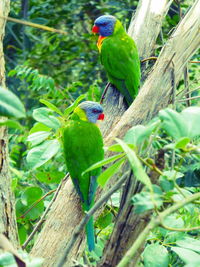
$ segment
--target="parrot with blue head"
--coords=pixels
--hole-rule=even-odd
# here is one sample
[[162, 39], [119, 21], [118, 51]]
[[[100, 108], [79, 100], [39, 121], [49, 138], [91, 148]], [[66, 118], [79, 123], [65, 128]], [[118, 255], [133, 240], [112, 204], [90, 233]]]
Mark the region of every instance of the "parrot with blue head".
[[109, 15], [105, 15], [98, 17], [95, 21], [91, 32], [99, 34], [97, 45], [100, 54], [100, 58], [101, 62], [105, 69], [110, 83], [114, 85], [121, 93], [125, 98], [128, 105], [132, 103], [138, 93], [141, 75], [140, 68], [140, 61], [137, 48], [134, 41], [126, 32], [121, 23], [118, 19], [113, 16]]
[[[96, 169], [88, 172], [82, 175], [82, 173], [92, 165], [97, 162], [103, 160], [104, 156], [103, 143], [103, 138], [100, 131], [98, 126], [96, 124], [98, 120], [103, 120], [104, 118], [103, 109], [101, 105], [95, 102], [91, 101], [86, 101], [79, 104], [75, 109], [73, 113], [70, 118], [65, 125], [62, 136], [62, 140], [64, 151], [64, 156], [66, 164], [68, 170], [75, 188], [80, 198], [83, 210], [87, 212], [93, 206], [95, 194], [97, 186], [97, 177], [101, 172], [101, 168]], [[89, 251], [94, 250], [95, 246], [94, 226], [92, 217], [88, 222], [86, 226], [86, 231], [88, 247]]]

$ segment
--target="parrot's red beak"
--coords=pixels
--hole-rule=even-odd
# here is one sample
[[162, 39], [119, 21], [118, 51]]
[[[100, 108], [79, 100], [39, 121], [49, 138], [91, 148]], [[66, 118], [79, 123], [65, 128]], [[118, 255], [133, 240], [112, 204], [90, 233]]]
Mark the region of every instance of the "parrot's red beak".
[[92, 32], [95, 33], [99, 33], [99, 27], [95, 25], [92, 27]]
[[98, 120], [104, 120], [104, 113], [101, 113], [98, 118]]

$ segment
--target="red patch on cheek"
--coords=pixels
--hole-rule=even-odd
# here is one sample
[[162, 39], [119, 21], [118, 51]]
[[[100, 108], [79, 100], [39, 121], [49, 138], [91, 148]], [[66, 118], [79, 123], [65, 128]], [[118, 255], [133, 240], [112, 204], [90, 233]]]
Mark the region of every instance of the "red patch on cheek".
[[104, 120], [104, 116], [105, 118], [104, 113], [101, 113], [98, 118], [98, 120]]
[[92, 32], [95, 33], [99, 33], [99, 27], [95, 25], [92, 27]]

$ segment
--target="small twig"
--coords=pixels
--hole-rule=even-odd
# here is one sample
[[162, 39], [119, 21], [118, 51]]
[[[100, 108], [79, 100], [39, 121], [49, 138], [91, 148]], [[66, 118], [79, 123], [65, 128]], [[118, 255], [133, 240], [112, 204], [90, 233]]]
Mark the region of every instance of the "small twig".
[[[144, 58], [146, 59], [141, 60], [141, 63], [143, 63], [150, 60], [156, 60], [159, 58], [155, 56], [151, 56], [153, 57]], [[190, 63], [196, 63], [194, 64], [199, 63], [200, 63], [200, 61], [187, 61]]]
[[183, 99], [177, 100], [177, 102], [184, 102], [188, 100], [194, 100], [200, 98], [200, 96], [194, 96], [196, 97], [192, 97]]
[[40, 226], [41, 226], [43, 222], [45, 217], [49, 211], [57, 196], [61, 188], [62, 184], [64, 180], [68, 179], [69, 175], [68, 173], [61, 182], [58, 187], [52, 199], [42, 216], [38, 222], [29, 236], [22, 246], [22, 247], [24, 250], [29, 243], [35, 234], [38, 230]]
[[175, 228], [167, 226], [162, 223], [161, 222], [161, 227], [162, 227], [168, 230], [173, 231], [184, 232], [188, 232], [196, 230], [199, 230], [200, 228], [200, 226], [193, 227], [189, 228]]
[[146, 59], [141, 60], [141, 63], [143, 63], [150, 60], [157, 60], [158, 57], [157, 57], [151, 56], [153, 57], [144, 58]]
[[139, 156], [137, 155], [140, 160], [148, 167], [152, 170], [155, 171], [160, 175], [164, 175], [162, 171], [155, 165], [152, 165], [145, 160]]
[[104, 99], [105, 99], [105, 96], [108, 89], [111, 84], [112, 83], [108, 82], [104, 90], [100, 100], [100, 104], [102, 104]]
[[5, 20], [17, 23], [22, 24], [26, 26], [28, 26], [41, 29], [46, 31], [55, 32], [53, 33], [58, 33], [62, 34], [67, 35], [67, 32], [50, 27], [43, 25], [30, 22], [26, 21], [13, 18], [12, 17], [0, 16], [1, 19], [5, 19]]
[[189, 63], [200, 63], [200, 61], [189, 61]]
[[162, 224], [162, 222], [166, 216], [167, 216], [178, 210], [178, 209], [191, 202], [192, 202], [197, 199], [200, 198], [200, 192], [197, 193], [192, 195], [185, 199], [178, 202], [164, 211], [159, 214], [159, 216], [155, 217], [153, 217], [149, 223], [141, 233], [133, 244], [130, 248], [125, 255], [118, 264], [117, 267], [126, 267], [130, 263], [134, 256], [146, 239], [150, 231], [156, 227]]
[[23, 218], [37, 205], [37, 204], [49, 195], [56, 191], [56, 189], [55, 189], [53, 190], [52, 190], [47, 193], [39, 199], [27, 210], [19, 217], [16, 219]]
[[189, 80], [188, 69], [187, 64], [184, 69], [184, 81], [185, 91], [185, 95], [187, 99], [187, 100], [186, 102], [188, 107], [191, 106], [190, 100], [189, 97], [190, 99], [189, 86]]
[[[192, 92], [200, 90], [200, 86], [196, 88], [189, 91], [190, 92], [187, 92], [191, 94]], [[184, 89], [182, 90], [179, 92], [178, 92], [176, 96], [177, 96], [184, 93], [185, 90]]]
[[[176, 89], [176, 81], [175, 70], [175, 66], [173, 60], [171, 61], [173, 68], [172, 66], [171, 77], [172, 93], [172, 104], [175, 110], [176, 107], [175, 100], [177, 87]], [[172, 165], [173, 167], [173, 162], [174, 156], [172, 159]], [[175, 156], [175, 152], [174, 151], [172, 155]]]
[[125, 181], [127, 178], [127, 176], [128, 172], [126, 172], [113, 187], [98, 200], [91, 209], [87, 212], [85, 216], [81, 221], [79, 225], [75, 229], [71, 239], [67, 245], [67, 246], [64, 251], [63, 254], [59, 260], [57, 267], [62, 267], [65, 263], [69, 254], [75, 243], [79, 235], [82, 231], [92, 215], [103, 205], [103, 203], [107, 201], [115, 191], [117, 191]]

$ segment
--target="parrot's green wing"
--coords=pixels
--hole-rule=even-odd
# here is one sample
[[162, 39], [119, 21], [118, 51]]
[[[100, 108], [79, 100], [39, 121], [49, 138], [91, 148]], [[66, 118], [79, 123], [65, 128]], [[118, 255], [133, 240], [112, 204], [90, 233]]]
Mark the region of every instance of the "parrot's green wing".
[[71, 120], [67, 122], [66, 126], [63, 131], [63, 140], [64, 154], [68, 170], [70, 173], [72, 180], [79, 195], [83, 203], [84, 210], [88, 210], [93, 202], [94, 194], [97, 186], [96, 179], [102, 170], [99, 168], [87, 173], [82, 176], [82, 172], [83, 172], [92, 165], [97, 162], [103, 159], [104, 155], [103, 146], [103, 141], [101, 133], [98, 127], [94, 124], [86, 121], [75, 120]]
[[132, 38], [125, 33], [123, 30], [121, 33], [115, 34], [104, 39], [102, 45], [100, 55], [102, 64], [103, 64], [107, 73], [109, 81], [125, 96], [125, 98], [129, 105], [132, 103], [138, 92], [140, 81], [140, 62], [138, 54], [137, 48]]

